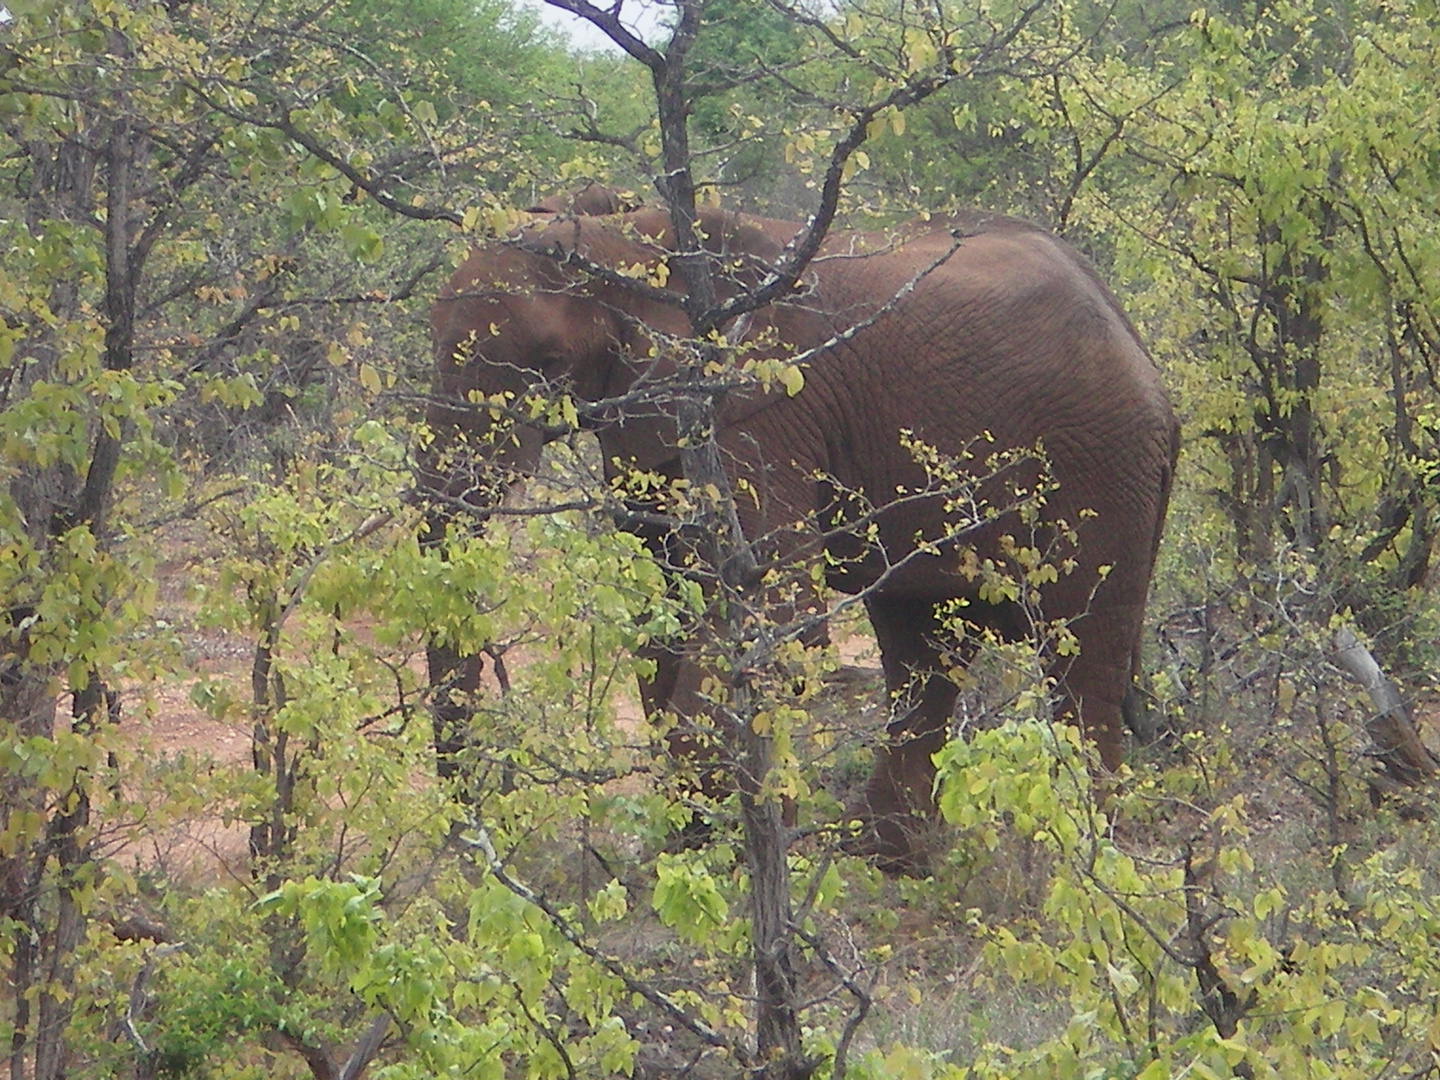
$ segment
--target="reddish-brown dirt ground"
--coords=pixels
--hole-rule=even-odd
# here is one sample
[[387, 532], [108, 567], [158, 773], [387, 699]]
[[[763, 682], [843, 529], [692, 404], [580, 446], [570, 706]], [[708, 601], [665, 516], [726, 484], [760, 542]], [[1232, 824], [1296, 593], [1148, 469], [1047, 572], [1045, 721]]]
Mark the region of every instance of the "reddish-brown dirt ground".
[[[246, 770], [250, 767], [251, 731], [242, 716], [218, 721], [192, 700], [192, 690], [203, 680], [223, 680], [238, 700], [247, 700], [254, 644], [242, 635], [199, 624], [190, 588], [198, 571], [190, 555], [178, 553], [157, 567], [156, 624], [168, 627], [178, 641], [179, 655], [170, 673], [143, 684], [130, 685], [122, 690], [121, 743], [151, 766], [169, 762], [175, 768], [193, 770]], [[129, 868], [195, 884], [247, 876], [247, 825], [225, 821], [220, 807], [195, 806], [168, 822], [126, 822], [106, 835], [106, 848]], [[875, 644], [866, 632], [850, 634], [838, 647], [843, 670], [838, 677], [850, 694], [869, 694], [878, 710], [883, 686]], [[638, 695], [628, 690], [619, 705], [620, 721], [640, 722]], [[178, 537], [175, 551], [197, 549], [194, 534]], [[524, 663], [523, 650], [506, 655], [511, 668]], [[485, 675], [491, 692], [498, 691], [488, 664]], [[417, 673], [424, 668], [416, 657]]]

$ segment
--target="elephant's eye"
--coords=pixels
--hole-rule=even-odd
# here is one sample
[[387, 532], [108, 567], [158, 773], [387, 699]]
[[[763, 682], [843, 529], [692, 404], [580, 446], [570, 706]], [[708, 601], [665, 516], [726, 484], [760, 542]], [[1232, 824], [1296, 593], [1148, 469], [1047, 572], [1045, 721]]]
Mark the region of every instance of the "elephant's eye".
[[549, 353], [541, 356], [538, 369], [541, 375], [547, 379], [553, 379], [562, 374], [566, 365], [566, 357], [559, 353]]

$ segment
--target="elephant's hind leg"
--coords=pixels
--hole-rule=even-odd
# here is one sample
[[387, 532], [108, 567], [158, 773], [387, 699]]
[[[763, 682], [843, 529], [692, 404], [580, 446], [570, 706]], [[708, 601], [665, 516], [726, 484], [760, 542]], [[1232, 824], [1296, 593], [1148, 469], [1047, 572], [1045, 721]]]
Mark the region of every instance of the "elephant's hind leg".
[[944, 744], [959, 686], [940, 671], [938, 640], [943, 633], [931, 599], [877, 596], [866, 602], [879, 647], [894, 716], [876, 753], [874, 767], [861, 802], [851, 807], [851, 816], [861, 820], [864, 832], [851, 850], [873, 857], [881, 868], [890, 873], [921, 873], [928, 862], [927, 840], [934, 818], [933, 786], [936, 772], [932, 757]]
[[1124, 605], [1109, 603], [1110, 598], [1101, 593], [1091, 611], [1074, 620], [1072, 627], [1079, 644], [1079, 652], [1068, 665], [1058, 665], [1053, 672], [1062, 693], [1061, 711], [1071, 722], [1078, 722], [1090, 742], [1097, 748], [1103, 770], [1110, 774], [1121, 766], [1124, 748], [1124, 701], [1131, 684], [1143, 616], [1143, 602]]

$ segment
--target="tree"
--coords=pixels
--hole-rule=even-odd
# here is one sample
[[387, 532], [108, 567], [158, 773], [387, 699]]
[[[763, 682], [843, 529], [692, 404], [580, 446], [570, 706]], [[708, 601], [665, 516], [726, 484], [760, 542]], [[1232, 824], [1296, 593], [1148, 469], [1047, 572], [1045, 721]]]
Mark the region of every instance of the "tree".
[[[0, 908], [11, 988], [3, 1014], [12, 1075], [492, 1075], [739, 1074], [862, 1076], [1289, 1075], [1304, 1067], [1359, 1077], [1423, 1069], [1435, 1029], [1431, 826], [1357, 811], [1369, 703], [1333, 671], [1330, 611], [1367, 600], [1357, 621], [1387, 631], [1395, 611], [1422, 620], [1435, 510], [1433, 365], [1434, 35], [1425, 11], [1222, 7], [1202, 17], [1141, 4], [1151, 36], [1058, 3], [958, 17], [949, 6], [680, 3], [663, 40], [585, 62], [572, 96], [569, 67], [497, 5], [46, 3], [0, 26], [0, 479]], [[808, 756], [837, 754], [809, 729], [829, 657], [803, 649], [809, 564], [798, 558], [761, 585], [743, 571], [756, 555], [707, 432], [721, 395], [802, 375], [784, 363], [744, 371], [723, 330], [750, 305], [785, 295], [829, 221], [930, 210], [980, 190], [986, 203], [1048, 216], [1116, 277], [1177, 388], [1190, 425], [1155, 693], [1177, 729], [1262, 711], [1268, 743], [1177, 738], [1174, 766], [1117, 784], [1101, 815], [1071, 732], [1047, 724], [1048, 695], [1033, 648], [988, 646], [976, 679], [997, 686], [999, 729], [945, 751], [941, 807], [961, 833], [932, 883], [885, 883], [821, 832], [794, 833], [782, 809], [793, 798], [805, 826], [840, 815]], [[597, 174], [669, 198], [679, 235], [718, 192], [813, 220], [800, 245], [737, 286], [694, 235], [669, 264], [685, 274], [690, 332], [674, 343], [689, 485], [607, 484], [563, 393], [529, 400], [558, 437], [525, 502], [422, 545], [409, 488], [424, 304], [459, 245], [512, 228], [515, 207]], [[685, 633], [710, 680], [703, 720], [747, 781], [728, 802], [655, 752], [666, 733], [624, 715], [616, 691]], [[156, 672], [253, 736], [251, 762], [163, 761], [111, 722]], [[423, 654], [437, 633], [487, 666], [456, 780], [435, 782]], [[232, 877], [196, 887], [138, 846], [198, 806], [236, 823], [251, 842]], [[244, 672], [198, 675], [168, 620], [175, 609], [249, 647]], [[658, 510], [693, 528], [658, 556], [611, 516]], [[906, 991], [955, 1002], [959, 1023], [892, 1022]], [[157, 602], [157, 561], [185, 543], [191, 598]], [[552, 129], [528, 107], [558, 94], [575, 108]], [[1017, 1037], [984, 1008], [1036, 1012]], [[668, 847], [701, 818], [712, 844]], [[785, 164], [781, 186], [751, 175], [760, 162]], [[565, 2], [608, 26], [614, 7]], [[1272, 802], [1254, 811], [1236, 797], [1249, 784]]]
[[1049, 92], [1035, 94], [1074, 149], [1077, 225], [1112, 238], [1120, 271], [1185, 296], [1188, 310], [1157, 311], [1157, 340], [1178, 342], [1176, 370], [1206, 381], [1223, 372], [1220, 387], [1188, 395], [1196, 404], [1197, 457], [1234, 532], [1242, 562], [1264, 564], [1277, 544], [1292, 544], [1335, 568], [1355, 557], [1372, 569], [1368, 586], [1348, 577], [1357, 609], [1379, 599], [1371, 590], [1406, 590], [1423, 580], [1434, 540], [1424, 472], [1433, 451], [1427, 443], [1429, 295], [1419, 291], [1427, 245], [1416, 241], [1412, 216], [1434, 181], [1421, 132], [1429, 129], [1429, 102], [1404, 90], [1426, 67], [1436, 43], [1411, 18], [1374, 11], [1350, 25], [1346, 16], [1289, 6], [1244, 17], [1210, 13], [1177, 33], [1168, 70], [1127, 68], [1118, 61], [1076, 66]]
[[[404, 295], [442, 262], [439, 242], [388, 261], [375, 210], [359, 198], [368, 187], [379, 205], [414, 218], [461, 222], [469, 192], [452, 208], [439, 202], [452, 184], [486, 168], [488, 142], [441, 124], [439, 109], [405, 84], [428, 69], [393, 49], [389, 66], [380, 67], [342, 36], [366, 11], [326, 22], [332, 6], [271, 6], [262, 17], [226, 4], [89, 4], [56, 1], [27, 5], [1, 28], [0, 107], [10, 197], [6, 214], [0, 413], [6, 494], [0, 504], [5, 675], [0, 691], [6, 750], [4, 897], [16, 1007], [10, 1058], [12, 1075], [60, 1076], [72, 1007], [72, 962], [100, 876], [91, 804], [113, 778], [106, 755], [120, 672], [134, 672], [143, 656], [131, 647], [145, 606], [155, 504], [182, 494], [176, 452], [196, 443], [179, 432], [215, 405], [232, 415], [259, 400], [295, 401], [324, 370], [349, 359], [330, 342], [365, 340], [355, 323], [330, 316]], [[399, 288], [354, 283], [364, 265], [376, 263]], [[316, 311], [311, 347], [290, 351], [287, 344]], [[72, 695], [70, 723], [57, 720], [58, 690]], [[374, 366], [356, 365], [359, 381], [380, 389]]]
[[[799, 947], [791, 897], [790, 834], [782, 819], [783, 762], [776, 755], [775, 723], [786, 711], [765, 695], [786, 681], [786, 662], [814, 615], [806, 614], [789, 574], [803, 577], [809, 566], [793, 565], [762, 575], [753, 537], [746, 537], [716, 437], [716, 412], [725, 395], [763, 375], [741, 369], [724, 327], [792, 293], [836, 218], [850, 172], [867, 164], [863, 145], [883, 123], [901, 131], [903, 111], [970, 72], [1010, 62], [1011, 49], [1037, 8], [1022, 9], [1007, 22], [960, 27], [949, 24], [942, 9], [898, 10], [874, 32], [874, 53], [846, 45], [828, 20], [776, 4], [790, 47], [743, 65], [706, 59], [700, 47], [710, 6], [698, 1], [677, 4], [675, 21], [662, 45], [647, 44], [624, 26], [619, 7], [605, 9], [581, 0], [558, 0], [555, 5], [590, 20], [644, 67], [653, 88], [657, 141], [605, 132], [593, 116], [578, 137], [625, 147], [644, 164], [668, 209], [672, 237], [664, 268], [683, 284], [672, 296], [688, 321], [688, 333], [675, 349], [674, 420], [687, 495], [679, 501], [686, 522], [683, 565], [686, 577], [705, 583], [705, 618], [694, 633], [705, 645], [706, 696], [715, 709], [713, 729], [699, 737], [715, 743], [739, 785], [752, 956], [758, 995], [754, 1042], [744, 1056], [767, 1076], [808, 1077], [818, 1065], [804, 1046], [793, 952]], [[769, 81], [814, 110], [823, 127], [791, 134], [801, 155], [815, 154], [815, 200], [806, 225], [754, 282], [736, 282], [701, 233], [698, 211], [702, 191], [718, 183], [718, 163], [692, 142], [694, 113], [703, 99], [745, 83]], [[476, 686], [477, 668], [447, 639], [430, 650], [432, 679], [446, 692]], [[431, 537], [441, 536], [456, 505], [440, 497], [432, 520]], [[849, 83], [848, 67], [874, 89], [857, 97], [832, 93]], [[532, 415], [565, 416], [564, 404], [540, 401], [531, 407]], [[480, 490], [474, 498], [483, 517], [495, 513], [494, 497]], [[520, 895], [532, 900], [497, 859], [492, 869]], [[441, 721], [447, 729], [464, 719], [464, 712], [446, 703]], [[844, 982], [857, 1004], [856, 1024], [868, 1002], [855, 983]], [[820, 83], [805, 83], [821, 67]], [[462, 408], [441, 402], [441, 413]], [[460, 752], [446, 739], [447, 755]]]

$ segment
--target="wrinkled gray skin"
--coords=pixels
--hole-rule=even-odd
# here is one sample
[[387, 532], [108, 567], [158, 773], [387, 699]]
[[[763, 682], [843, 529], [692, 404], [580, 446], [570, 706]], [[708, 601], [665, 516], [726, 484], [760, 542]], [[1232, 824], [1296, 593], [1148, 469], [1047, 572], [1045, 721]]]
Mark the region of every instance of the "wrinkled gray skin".
[[[1175, 418], [1155, 367], [1111, 294], [1076, 252], [1037, 227], [1004, 218], [976, 216], [911, 225], [900, 234], [834, 234], [805, 277], [803, 296], [755, 315], [743, 332], [754, 341], [771, 328], [795, 350], [818, 346], [869, 318], [874, 322], [810, 359], [801, 393], [732, 398], [726, 403], [719, 438], [728, 460], [761, 493], [760, 510], [741, 500], [747, 536], [758, 537], [807, 515], [834, 509], [834, 487], [815, 479], [822, 473], [881, 507], [925, 476], [901, 442], [902, 429], [944, 452], [957, 453], [989, 431], [997, 448], [1043, 446], [1057, 487], [1044, 513], [1079, 529], [1078, 570], [1045, 588], [1042, 605], [1046, 619], [1072, 619], [1080, 654], [1056, 669], [1067, 704], [1112, 770], [1122, 754], [1122, 704], [1137, 653], [1144, 605], [1168, 498], [1177, 440]], [[480, 432], [484, 417], [447, 405], [471, 392], [524, 391], [538, 376], [565, 381], [586, 401], [613, 397], [632, 385], [647, 362], [648, 328], [684, 336], [682, 314], [561, 266], [554, 253], [576, 251], [595, 264], [622, 266], [654, 262], [670, 234], [666, 214], [642, 211], [604, 217], [541, 217], [517, 238], [477, 247], [453, 277], [431, 312], [437, 368], [429, 420], [437, 432]], [[925, 556], [889, 577], [865, 600], [896, 709], [859, 811], [868, 825], [862, 847], [892, 871], [923, 867], [923, 822], [934, 816], [932, 756], [943, 743], [958, 687], [938, 672], [936, 602], [968, 598], [967, 618], [1014, 638], [1027, 630], [1018, 608], [981, 602], [951, 557]], [[890, 510], [879, 517], [879, 544], [863, 552], [851, 536], [834, 545], [845, 562], [829, 580], [835, 589], [858, 593], [913, 549], [916, 535], [938, 536], [944, 511], [933, 499]], [[604, 458], [680, 475], [673, 425], [657, 417], [599, 429]], [[752, 266], [768, 263], [799, 226], [717, 213], [703, 223], [711, 243]], [[647, 706], [694, 714], [699, 673], [673, 658], [644, 690]], [[967, 537], [981, 558], [995, 554], [1001, 533], [1023, 534], [1012, 516]], [[520, 429], [510, 462], [522, 467], [538, 458], [542, 434]], [[425, 482], [456, 497], [483, 500], [437, 466]]]

